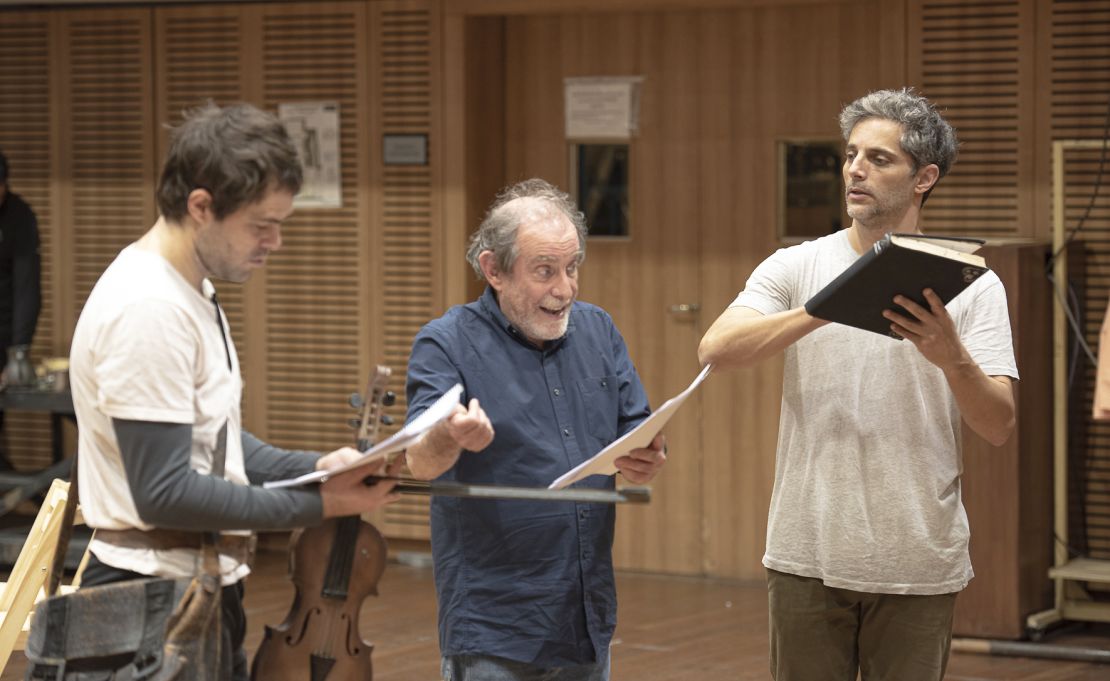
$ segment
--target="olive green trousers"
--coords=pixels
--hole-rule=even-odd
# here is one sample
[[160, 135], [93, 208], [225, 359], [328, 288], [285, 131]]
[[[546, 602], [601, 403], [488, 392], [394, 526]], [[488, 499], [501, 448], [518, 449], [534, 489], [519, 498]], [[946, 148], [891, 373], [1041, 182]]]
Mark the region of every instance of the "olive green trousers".
[[771, 672], [775, 681], [856, 681], [858, 672], [861, 681], [942, 681], [948, 661], [956, 593], [923, 596], [868, 593], [828, 587], [821, 580], [768, 570], [769, 627]]

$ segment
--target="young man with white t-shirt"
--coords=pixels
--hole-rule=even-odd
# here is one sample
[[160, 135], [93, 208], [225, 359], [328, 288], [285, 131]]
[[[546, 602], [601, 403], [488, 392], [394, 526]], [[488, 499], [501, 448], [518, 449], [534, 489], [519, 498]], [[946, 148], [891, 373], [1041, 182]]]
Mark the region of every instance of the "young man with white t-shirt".
[[[223, 588], [223, 678], [247, 679], [248, 670], [242, 644], [245, 633], [241, 582], [250, 570], [246, 560], [252, 530], [286, 529], [319, 524], [323, 518], [362, 514], [397, 498], [389, 482], [366, 486], [361, 481], [372, 470], [360, 469], [332, 477], [318, 488], [263, 490], [261, 482], [339, 466], [360, 456], [346, 447], [326, 455], [281, 450], [261, 442], [240, 427], [241, 374], [235, 347], [210, 278], [242, 283], [281, 245], [281, 225], [290, 215], [303, 177], [293, 144], [278, 119], [247, 104], [223, 108], [210, 105], [192, 112], [175, 132], [156, 192], [161, 217], [141, 238], [124, 249], [102, 275], [89, 296], [76, 327], [71, 350], [70, 379], [79, 429], [78, 468], [82, 510], [87, 524], [97, 530], [82, 584], [94, 585], [148, 576], [187, 577], [197, 573], [202, 531], [220, 531], [220, 566]], [[224, 451], [224, 476], [209, 475], [219, 448]]]
[[941, 681], [947, 663], [955, 598], [973, 576], [968, 551], [968, 525], [960, 495], [960, 419], [996, 446], [1006, 440], [1016, 424], [1011, 381], [1017, 378], [1004, 288], [996, 275], [988, 271], [946, 307], [932, 291], [925, 289], [926, 308], [900, 295], [890, 301], [907, 309], [909, 316], [883, 312], [902, 341], [809, 316], [803, 304], [889, 232], [918, 232], [924, 200], [955, 159], [957, 144], [954, 131], [929, 102], [908, 90], [872, 92], [844, 108], [839, 119], [847, 146], [843, 170], [850, 227], [825, 237], [776, 252], [756, 268], [740, 295], [709, 329], [699, 347], [699, 359], [720, 369], [747, 366], [785, 350], [784, 380], [779, 440], [764, 562], [768, 575], [772, 674], [777, 681], [821, 680], [862, 680]]

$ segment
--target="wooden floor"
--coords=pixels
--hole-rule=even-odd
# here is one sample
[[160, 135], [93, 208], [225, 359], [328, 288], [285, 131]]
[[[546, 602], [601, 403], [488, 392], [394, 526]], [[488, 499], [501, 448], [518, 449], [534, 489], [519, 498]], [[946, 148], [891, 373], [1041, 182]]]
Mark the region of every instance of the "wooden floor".
[[[767, 670], [766, 593], [764, 586], [707, 580], [623, 574], [618, 576], [619, 624], [612, 651], [613, 681], [766, 681], [771, 678]], [[430, 568], [390, 564], [379, 586], [380, 596], [368, 598], [362, 609], [363, 636], [376, 644], [373, 659], [375, 681], [438, 681], [439, 670], [434, 593]], [[1109, 665], [953, 653], [947, 677], [948, 681], [1110, 681]], [[261, 640], [263, 624], [278, 624], [284, 617], [292, 597], [292, 587], [285, 579], [285, 557], [279, 552], [263, 552], [248, 583], [246, 602], [251, 626], [246, 646], [252, 654]], [[1092, 627], [1068, 634], [1049, 634], [1044, 642], [1085, 645], [1110, 650], [1110, 628]], [[15, 652], [0, 681], [22, 680], [26, 662], [22, 652]]]

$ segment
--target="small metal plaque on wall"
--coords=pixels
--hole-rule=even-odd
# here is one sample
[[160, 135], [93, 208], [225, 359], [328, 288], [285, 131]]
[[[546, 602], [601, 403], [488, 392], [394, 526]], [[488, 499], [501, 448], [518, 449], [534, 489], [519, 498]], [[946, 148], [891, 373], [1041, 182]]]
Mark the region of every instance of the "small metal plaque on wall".
[[385, 134], [383, 138], [383, 164], [388, 165], [428, 165], [428, 136], [424, 134]]

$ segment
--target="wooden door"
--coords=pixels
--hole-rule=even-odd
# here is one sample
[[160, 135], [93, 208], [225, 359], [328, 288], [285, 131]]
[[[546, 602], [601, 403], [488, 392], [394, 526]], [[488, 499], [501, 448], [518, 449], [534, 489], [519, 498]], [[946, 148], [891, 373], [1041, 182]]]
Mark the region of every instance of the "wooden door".
[[[654, 407], [684, 389], [699, 371], [696, 350], [701, 331], [697, 312], [670, 312], [671, 308], [698, 305], [697, 99], [694, 95], [697, 52], [685, 48], [696, 21], [695, 15], [644, 14], [528, 17], [510, 20], [507, 29], [506, 134], [506, 175], [511, 181], [537, 175], [567, 190], [569, 149], [563, 136], [562, 87], [564, 76], [645, 75], [640, 133], [629, 142], [631, 184], [629, 237], [590, 237], [580, 283], [580, 299], [602, 306], [612, 315], [626, 342]], [[618, 567], [683, 574], [701, 574], [704, 549], [701, 528], [699, 396], [695, 395], [666, 427], [670, 462], [654, 483], [651, 506], [620, 508], [614, 558]]]

